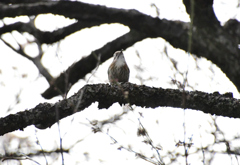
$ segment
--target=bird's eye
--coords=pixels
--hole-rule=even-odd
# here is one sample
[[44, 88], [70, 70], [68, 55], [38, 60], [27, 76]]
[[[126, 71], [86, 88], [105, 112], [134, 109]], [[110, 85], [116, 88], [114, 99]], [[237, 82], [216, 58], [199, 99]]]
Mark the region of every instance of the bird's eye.
[[116, 59], [123, 53], [120, 51], [118, 51], [114, 53], [113, 58]]

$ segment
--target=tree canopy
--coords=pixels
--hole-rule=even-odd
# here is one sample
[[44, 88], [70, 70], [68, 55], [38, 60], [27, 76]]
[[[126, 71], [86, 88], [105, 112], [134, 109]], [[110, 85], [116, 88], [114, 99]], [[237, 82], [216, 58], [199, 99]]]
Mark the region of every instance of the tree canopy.
[[[0, 3], [0, 18], [2, 22], [0, 29], [1, 36], [5, 34], [11, 34], [16, 31], [23, 36], [26, 33], [32, 37], [30, 42], [30, 38], [25, 45], [17, 41], [17, 46], [1, 37], [4, 46], [9, 48], [14, 52], [30, 61], [34, 64], [38, 71], [45, 79], [49, 86], [41, 95], [45, 100], [45, 102], [40, 102], [33, 108], [29, 106], [28, 110], [21, 109], [21, 112], [10, 114], [0, 118], [0, 136], [18, 130], [22, 130], [28, 126], [33, 125], [37, 128], [44, 129], [49, 128], [60, 120], [78, 112], [83, 111], [93, 103], [97, 101], [99, 109], [105, 108], [107, 109], [115, 103], [135, 105], [137, 107], [155, 108], [160, 107], [169, 107], [201, 111], [206, 114], [240, 119], [240, 101], [230, 92], [221, 94], [217, 91], [213, 93], [208, 93], [195, 90], [190, 91], [186, 88], [188, 84], [187, 76], [185, 76], [182, 82], [172, 79], [172, 83], [176, 85], [178, 89], [167, 89], [145, 85], [138, 85], [130, 82], [116, 85], [103, 84], [101, 83], [84, 85], [72, 96], [67, 96], [70, 89], [81, 80], [85, 79], [87, 75], [98, 69], [100, 65], [105, 63], [118, 50], [131, 48], [133, 45], [146, 39], [162, 38], [173, 47], [184, 51], [192, 55], [197, 59], [204, 58], [210, 61], [218, 67], [234, 85], [239, 92], [240, 90], [240, 51], [239, 47], [240, 37], [240, 24], [239, 20], [232, 18], [223, 24], [218, 19], [213, 8], [214, 0], [183, 0], [183, 4], [190, 18], [190, 22], [171, 20], [160, 17], [158, 12], [161, 12], [157, 6], [152, 4], [156, 8], [157, 14], [156, 18], [135, 9], [114, 8], [101, 5], [90, 4], [78, 1], [59, 1], [43, 0], [39, 1], [29, 0], [2, 0]], [[99, 48], [91, 51], [92, 52], [73, 63], [55, 78], [42, 62], [45, 55], [44, 45], [53, 45], [82, 30], [106, 24], [112, 25], [116, 23], [126, 26], [130, 31], [114, 39], [109, 41]], [[35, 22], [38, 16], [50, 13], [68, 19], [75, 20], [71, 24], [58, 28], [52, 31], [45, 31], [38, 28]], [[37, 46], [37, 55], [33, 57], [28, 54], [25, 49], [26, 45], [33, 43]], [[29, 21], [16, 21], [10, 24], [6, 24], [4, 19], [11, 18], [15, 19], [20, 16], [26, 16]], [[51, 103], [47, 101], [57, 96], [62, 96], [62, 100]], [[240, 155], [233, 150], [227, 148], [226, 153]], [[188, 155], [186, 147], [190, 144], [184, 141], [185, 153], [186, 159]], [[170, 58], [174, 68], [177, 69], [177, 62]], [[159, 164], [164, 164], [159, 156]], [[137, 154], [140, 157], [148, 161], [144, 156]], [[2, 52], [1, 52], [2, 56], [8, 56]], [[146, 132], [142, 135], [147, 136]], [[181, 145], [181, 141], [177, 144]]]

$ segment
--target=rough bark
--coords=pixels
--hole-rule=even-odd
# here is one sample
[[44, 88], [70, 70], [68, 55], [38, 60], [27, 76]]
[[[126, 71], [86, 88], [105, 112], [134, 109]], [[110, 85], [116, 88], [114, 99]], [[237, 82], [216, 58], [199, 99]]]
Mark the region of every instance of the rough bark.
[[[77, 31], [82, 29], [100, 25], [106, 23], [119, 23], [128, 26], [131, 31], [108, 43], [101, 48], [92, 52], [91, 54], [75, 63], [59, 76], [53, 80], [50, 74], [44, 73], [47, 71], [40, 63], [42, 55], [41, 52], [37, 58], [29, 58], [21, 49], [15, 51], [33, 62], [42, 74], [49, 81], [50, 86], [42, 95], [46, 98], [51, 98], [60, 94], [65, 94], [71, 85], [83, 78], [94, 69], [97, 65], [102, 63], [109, 59], [116, 50], [125, 49], [146, 38], [153, 38], [162, 37], [173, 46], [188, 51], [190, 24], [185, 22], [154, 18], [134, 10], [115, 9], [97, 5], [93, 5], [80, 2], [64, 1], [39, 1], [35, 3], [31, 0], [23, 0], [19, 2], [12, 0], [12, 5], [2, 4], [9, 2], [3, 1], [0, 5], [0, 18], [9, 17], [14, 17], [22, 15], [35, 16], [39, 14], [50, 13], [61, 15], [70, 18], [76, 19], [76, 23], [70, 25], [56, 30], [52, 32], [43, 32], [36, 28], [32, 21], [25, 23], [20, 22], [9, 25], [5, 25], [0, 28], [0, 35], [15, 30], [21, 32], [27, 32], [33, 35], [40, 47], [43, 43], [50, 44], [56, 42]], [[223, 95], [216, 93], [210, 94], [197, 91], [191, 92], [171, 89], [153, 88], [135, 85], [130, 83], [126, 83], [119, 86], [111, 86], [106, 84], [88, 85], [84, 87], [77, 93], [71, 97], [54, 104], [44, 103], [39, 104], [35, 108], [7, 116], [0, 119], [0, 135], [20, 129], [21, 130], [30, 125], [35, 125], [36, 127], [44, 129], [51, 126], [59, 120], [75, 113], [83, 110], [94, 102], [99, 102], [99, 108], [107, 108], [116, 102], [134, 104], [138, 106], [155, 108], [161, 106], [184, 108], [199, 110], [205, 113], [222, 116], [240, 118], [240, 105], [239, 100], [233, 98], [230, 93]], [[220, 24], [215, 15], [212, 6], [214, 1], [204, 0], [195, 0], [194, 10], [191, 9], [191, 5], [189, 0], [182, 0], [185, 6], [187, 11], [191, 16], [193, 22], [191, 52], [198, 57], [204, 57], [216, 64], [236, 86], [240, 91], [240, 62], [238, 45], [240, 40], [240, 23], [236, 20], [230, 20], [223, 26]]]
[[54, 104], [42, 103], [31, 109], [9, 115], [3, 118], [0, 118], [0, 136], [19, 129], [22, 130], [27, 126], [34, 125], [38, 128], [44, 129], [51, 126], [59, 120], [75, 113], [83, 110], [95, 102], [98, 102], [99, 109], [105, 108], [109, 108], [113, 103], [117, 102], [120, 104], [124, 104], [129, 103], [135, 106], [156, 108], [157, 107], [179, 107], [197, 110], [214, 115], [237, 118], [240, 118], [240, 101], [232, 97], [232, 93], [228, 93], [221, 95], [217, 92], [211, 94], [197, 91], [184, 91], [173, 89], [168, 89], [148, 87], [143, 85], [139, 85], [128, 83], [124, 83], [111, 86], [111, 85], [106, 84], [86, 85], [70, 98], [62, 100]]

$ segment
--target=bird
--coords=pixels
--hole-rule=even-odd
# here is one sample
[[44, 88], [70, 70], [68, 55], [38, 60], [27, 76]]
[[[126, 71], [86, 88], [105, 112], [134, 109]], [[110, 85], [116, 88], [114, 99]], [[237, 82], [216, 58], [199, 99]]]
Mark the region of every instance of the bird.
[[129, 80], [130, 71], [128, 66], [125, 60], [124, 55], [122, 50], [120, 51], [116, 51], [113, 56], [113, 61], [109, 67], [108, 70], [108, 78], [111, 85], [115, 84], [119, 82], [128, 82]]

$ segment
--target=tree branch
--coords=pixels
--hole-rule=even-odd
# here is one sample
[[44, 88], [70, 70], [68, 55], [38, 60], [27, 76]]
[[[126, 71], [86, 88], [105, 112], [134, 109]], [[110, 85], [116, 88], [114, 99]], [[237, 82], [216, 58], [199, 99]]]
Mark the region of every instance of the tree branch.
[[97, 66], [98, 60], [99, 58], [100, 60], [100, 64], [104, 62], [108, 59], [112, 57], [113, 54], [116, 50], [125, 49], [131, 46], [138, 41], [140, 41], [145, 38], [146, 38], [146, 35], [135, 31], [130, 31], [130, 32], [108, 43], [101, 48], [92, 52], [90, 55], [82, 59], [75, 63], [71, 66], [57, 78], [55, 80], [51, 85], [42, 95], [45, 98], [49, 99], [60, 94], [62, 94], [66, 93], [69, 88], [69, 85], [72, 85], [78, 81], [78, 80], [83, 78], [89, 73]]
[[[74, 18], [80, 21], [90, 21], [101, 23], [101, 22], [110, 23], [120, 23], [128, 26], [131, 30], [144, 35], [141, 39], [130, 43], [126, 40], [124, 44], [130, 46], [136, 42], [148, 37], [154, 38], [159, 37], [163, 38], [176, 48], [179, 48], [188, 51], [188, 41], [189, 23], [186, 23], [178, 21], [171, 21], [152, 17], [139, 12], [135, 10], [129, 10], [110, 8], [98, 5], [87, 4], [81, 2], [63, 1], [43, 2], [21, 5], [20, 4], [8, 6], [2, 4], [1, 9], [0, 18], [7, 17], [14, 17], [20, 15], [35, 15], [49, 13], [64, 15], [65, 17]], [[194, 15], [194, 26], [192, 39], [191, 52], [192, 53], [199, 57], [204, 57], [211, 61], [219, 67], [235, 85], [240, 92], [240, 56], [240, 49], [238, 48], [239, 40], [239, 36], [232, 35], [221, 26], [214, 13], [212, 6], [214, 0], [195, 0]], [[184, 3], [189, 14], [191, 10], [188, 0], [183, 0]], [[89, 72], [95, 68], [91, 66], [96, 66], [96, 60], [88, 60], [92, 62], [88, 70]], [[78, 79], [84, 77], [87, 73], [83, 70], [84, 74], [78, 75]], [[68, 82], [76, 82], [70, 74]], [[78, 74], [82, 72], [82, 70], [78, 70]], [[54, 92], [50, 98], [56, 95]], [[123, 48], [116, 47], [115, 50]], [[58, 84], [54, 85], [59, 88]], [[89, 59], [93, 57], [86, 57]], [[59, 90], [63, 92], [66, 90]]]
[[[213, 7], [213, 0], [193, 0], [195, 1], [189, 0], [183, 0], [183, 2], [186, 8], [187, 13], [192, 16], [191, 17], [194, 25], [199, 28], [205, 28], [215, 26], [220, 26], [220, 23], [217, 18], [214, 12]], [[192, 8], [193, 6], [193, 10]], [[192, 14], [194, 15], [191, 15]]]
[[[28, 3], [34, 3], [37, 1], [35, 0], [1, 0], [0, 4], [1, 3], [8, 4], [15, 4]], [[38, 0], [38, 2], [42, 1], [43, 2], [49, 1], [47, 0]]]
[[47, 44], [51, 44], [55, 42], [57, 42], [63, 39], [67, 36], [75, 32], [85, 28], [89, 28], [94, 26], [98, 26], [107, 22], [99, 21], [93, 21], [89, 22], [85, 21], [80, 21], [75, 23], [74, 23], [65, 27], [58, 29], [52, 32], [44, 32], [36, 28], [31, 22], [27, 23], [18, 22], [13, 24], [7, 25], [4, 26], [0, 28], [0, 35], [9, 32], [13, 32], [11, 31], [16, 30], [21, 33], [22, 32], [28, 32], [28, 33], [33, 35], [39, 42], [41, 44], [45, 43]]
[[[239, 42], [239, 35], [234, 35], [230, 33], [228, 28], [222, 27], [217, 19], [213, 9], [213, 0], [196, 0], [192, 1], [186, 0], [182, 0], [185, 6], [187, 11], [190, 15], [193, 22], [193, 25], [195, 29], [193, 32], [193, 46], [192, 53], [196, 54], [199, 57], [204, 57], [211, 61], [219, 67], [235, 85], [240, 92], [240, 71], [239, 73], [240, 67], [240, 49], [238, 48]], [[234, 22], [234, 25], [239, 26], [239, 22], [236, 20], [230, 22]], [[202, 52], [201, 49], [206, 49]], [[192, 6], [190, 2], [193, 2]], [[198, 45], [198, 48], [194, 47]]]
[[3, 118], [0, 118], [0, 135], [20, 129], [21, 130], [30, 125], [34, 125], [38, 128], [44, 129], [51, 126], [59, 120], [75, 113], [83, 110], [95, 102], [99, 102], [98, 109], [109, 108], [113, 103], [117, 102], [121, 104], [131, 103], [129, 104], [144, 107], [149, 107], [154, 108], [162, 106], [181, 108], [185, 108], [199, 110], [205, 113], [209, 113], [215, 115], [238, 118], [240, 118], [240, 101], [233, 98], [231, 93], [221, 95], [217, 93], [210, 94], [197, 91], [182, 91], [174, 89], [153, 88], [142, 85], [138, 85], [129, 83], [124, 83], [111, 86], [112, 85], [104, 84], [86, 85], [74, 95], [67, 99], [65, 99], [54, 104], [42, 103], [31, 109], [9, 115]]
[[238, 43], [240, 43], [240, 22], [234, 19], [231, 19], [225, 23], [224, 27], [223, 27], [225, 31], [227, 31], [230, 35], [235, 36], [237, 44]]

